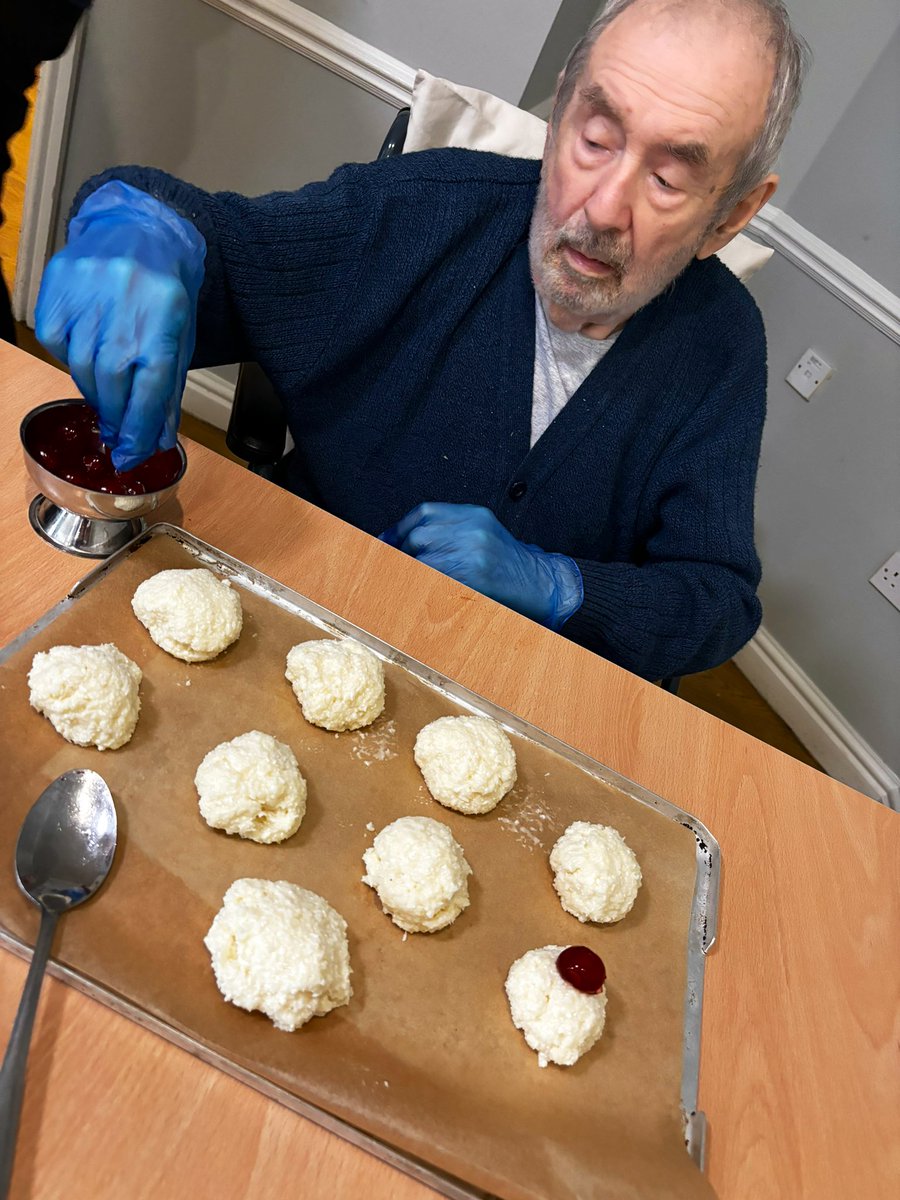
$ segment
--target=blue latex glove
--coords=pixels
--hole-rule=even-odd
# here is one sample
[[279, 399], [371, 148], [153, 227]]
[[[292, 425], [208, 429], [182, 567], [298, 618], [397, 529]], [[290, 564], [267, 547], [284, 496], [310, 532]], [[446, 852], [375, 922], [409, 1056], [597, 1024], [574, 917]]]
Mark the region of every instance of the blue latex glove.
[[52, 258], [44, 273], [36, 310], [36, 335], [47, 349], [66, 364], [86, 400], [98, 411], [102, 440], [112, 448], [112, 464], [119, 470], [131, 469], [157, 450], [175, 446], [183, 390], [195, 343], [197, 301], [204, 274], [205, 240], [193, 225], [153, 197], [120, 181], [109, 182], [90, 195], [70, 223], [67, 246]]
[[584, 597], [582, 576], [577, 564], [567, 556], [548, 552], [516, 540], [490, 510], [478, 506], [428, 502], [420, 504], [396, 524], [380, 535], [382, 540], [449, 576], [554, 630], [558, 630], [582, 605]]

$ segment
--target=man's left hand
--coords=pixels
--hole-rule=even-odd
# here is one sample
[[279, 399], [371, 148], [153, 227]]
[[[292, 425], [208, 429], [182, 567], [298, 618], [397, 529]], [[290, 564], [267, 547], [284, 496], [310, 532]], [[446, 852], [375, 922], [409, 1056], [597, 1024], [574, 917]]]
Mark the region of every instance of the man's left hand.
[[398, 522], [380, 535], [382, 540], [445, 574], [554, 630], [558, 630], [583, 603], [583, 585], [580, 571], [575, 561], [564, 555], [551, 553], [516, 540], [489, 509], [480, 506], [426, 502], [419, 505]]

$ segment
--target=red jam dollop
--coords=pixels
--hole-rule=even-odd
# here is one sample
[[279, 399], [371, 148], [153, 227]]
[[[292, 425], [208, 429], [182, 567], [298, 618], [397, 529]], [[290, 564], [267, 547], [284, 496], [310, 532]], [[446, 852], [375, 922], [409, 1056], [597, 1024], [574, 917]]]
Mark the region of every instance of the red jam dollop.
[[70, 404], [51, 407], [33, 417], [29, 423], [25, 435], [26, 448], [34, 460], [56, 477], [84, 489], [116, 495], [136, 496], [160, 491], [174, 484], [181, 473], [182, 459], [178, 449], [157, 452], [133, 469], [120, 472], [113, 465], [109, 448], [102, 443], [95, 412], [86, 403], [74, 401]]
[[556, 965], [558, 972], [563, 979], [581, 992], [588, 994], [598, 994], [602, 989], [606, 980], [606, 970], [602, 959], [587, 946], [568, 946], [557, 956]]

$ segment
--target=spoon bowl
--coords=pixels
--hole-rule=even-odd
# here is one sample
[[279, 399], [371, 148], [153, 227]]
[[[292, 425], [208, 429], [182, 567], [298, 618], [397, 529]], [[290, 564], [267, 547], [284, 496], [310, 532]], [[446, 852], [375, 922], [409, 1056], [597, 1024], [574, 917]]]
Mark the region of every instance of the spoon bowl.
[[114, 803], [105, 781], [93, 771], [79, 769], [67, 772], [48, 786], [26, 815], [17, 840], [15, 866], [18, 886], [34, 903], [57, 914], [63, 913], [83, 902], [99, 888], [111, 867], [116, 845], [117, 824]]
[[16, 879], [23, 893], [41, 909], [41, 923], [26, 982], [0, 1073], [0, 1196], [7, 1196], [13, 1166], [16, 1140], [24, 1088], [26, 1061], [41, 985], [58, 917], [92, 896], [106, 878], [113, 861], [117, 831], [116, 811], [111, 794], [103, 778], [91, 770], [77, 769], [64, 773], [46, 788], [25, 817], [17, 842], [15, 860]]

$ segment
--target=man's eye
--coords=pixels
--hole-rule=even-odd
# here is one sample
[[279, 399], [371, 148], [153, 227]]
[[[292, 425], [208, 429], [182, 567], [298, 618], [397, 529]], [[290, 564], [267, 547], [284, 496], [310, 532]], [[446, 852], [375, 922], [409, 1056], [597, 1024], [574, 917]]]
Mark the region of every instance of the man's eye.
[[660, 175], [654, 174], [653, 178], [662, 189], [668, 191], [677, 191], [677, 189]]
[[605, 145], [585, 137], [584, 142], [587, 148], [593, 151], [601, 151], [605, 149]]

